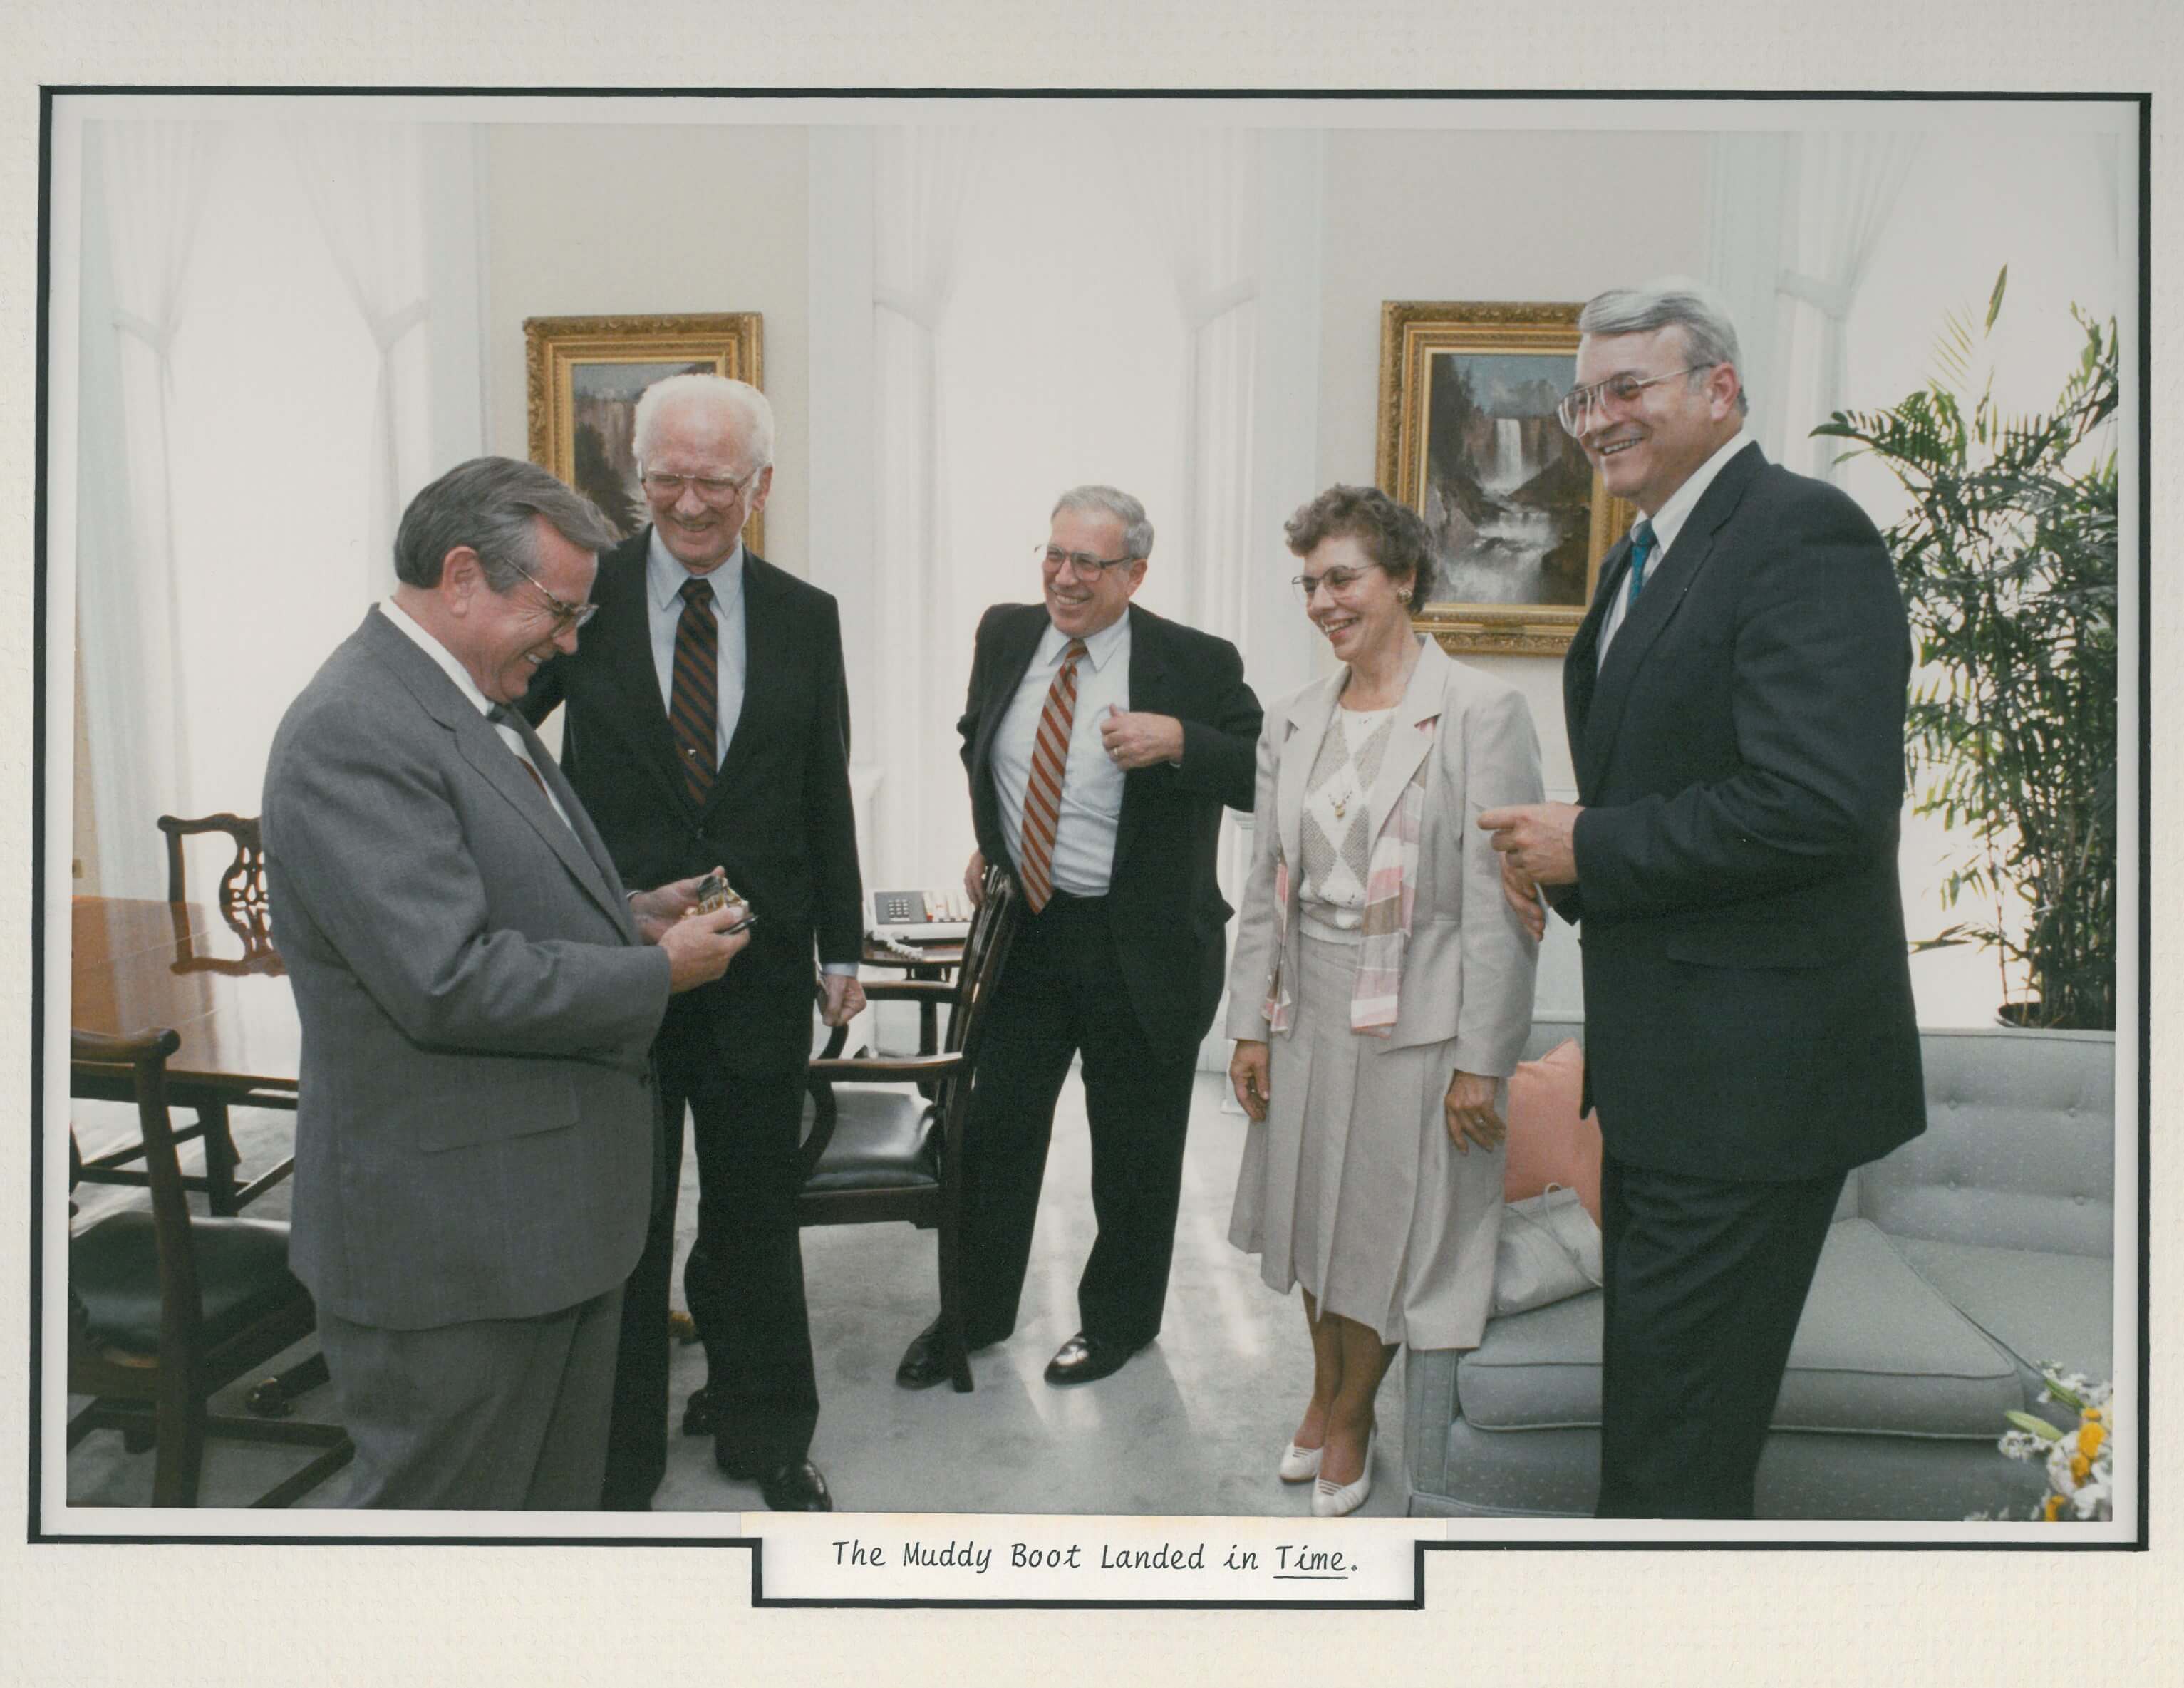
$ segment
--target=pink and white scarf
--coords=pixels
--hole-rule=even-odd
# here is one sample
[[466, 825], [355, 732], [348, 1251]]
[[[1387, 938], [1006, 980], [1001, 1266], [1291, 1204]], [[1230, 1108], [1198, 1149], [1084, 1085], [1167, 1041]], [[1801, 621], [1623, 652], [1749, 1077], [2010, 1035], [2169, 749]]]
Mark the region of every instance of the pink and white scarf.
[[[1400, 982], [1406, 946], [1412, 928], [1428, 760], [1423, 759], [1375, 836], [1369, 858], [1361, 938], [1352, 992], [1350, 1023], [1352, 1032], [1387, 1039], [1398, 1019]], [[1293, 1020], [1294, 993], [1283, 967], [1290, 900], [1290, 870], [1278, 840], [1274, 889], [1274, 971], [1262, 1011], [1272, 1032], [1287, 1033]], [[1419, 731], [1430, 734], [1437, 725], [1437, 716], [1416, 723]]]

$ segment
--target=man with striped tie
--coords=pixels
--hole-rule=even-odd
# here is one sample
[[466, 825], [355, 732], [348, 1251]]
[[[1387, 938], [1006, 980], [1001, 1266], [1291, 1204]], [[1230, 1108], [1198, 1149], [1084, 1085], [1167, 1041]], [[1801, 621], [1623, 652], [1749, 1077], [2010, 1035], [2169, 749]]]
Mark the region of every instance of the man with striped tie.
[[686, 1408], [684, 1432], [713, 1435], [716, 1463], [732, 1479], [755, 1480], [773, 1509], [830, 1510], [827, 1485], [807, 1455], [819, 1413], [797, 1223], [798, 1150], [816, 979], [826, 1021], [841, 1024], [860, 1010], [861, 888], [848, 773], [848, 706], [837, 607], [832, 596], [749, 553], [741, 535], [771, 491], [773, 424], [769, 403], [754, 387], [696, 373], [655, 382], [638, 403], [632, 438], [651, 525], [600, 557], [596, 617], [581, 647], [541, 668], [521, 706], [534, 721], [566, 703], [563, 766], [627, 879], [652, 886], [721, 864], [757, 917], [736, 978], [677, 1000], [655, 1045], [666, 1123], [668, 1191], [626, 1296], [605, 1507], [644, 1509], [665, 1472], [669, 1351], [666, 1328], [684, 1106], [691, 1116], [700, 1194], [696, 1239], [684, 1271], [685, 1295], [707, 1354], [709, 1381]]
[[[1077, 1384], [1109, 1375], [1158, 1334], [1166, 1294], [1196, 1056], [1221, 993], [1228, 907], [1215, 883], [1221, 807], [1250, 811], [1261, 712], [1234, 646], [1130, 604], [1145, 577], [1154, 532], [1139, 501], [1108, 486], [1081, 486], [1061, 495], [1036, 555], [1044, 601], [994, 606], [979, 624], [961, 735], [978, 845], [965, 875], [975, 897], [989, 860], [1006, 866], [1028, 910], [995, 990], [966, 1127], [963, 1276], [967, 1344], [974, 1350], [1000, 1341], [1015, 1328], [1056, 1100], [1080, 1052], [1092, 1147], [1092, 1201], [1099, 1232], [1078, 1287], [1080, 1327], [1045, 1369], [1050, 1384]], [[900, 1385], [922, 1390], [950, 1373], [938, 1320], [911, 1343], [896, 1375]]]

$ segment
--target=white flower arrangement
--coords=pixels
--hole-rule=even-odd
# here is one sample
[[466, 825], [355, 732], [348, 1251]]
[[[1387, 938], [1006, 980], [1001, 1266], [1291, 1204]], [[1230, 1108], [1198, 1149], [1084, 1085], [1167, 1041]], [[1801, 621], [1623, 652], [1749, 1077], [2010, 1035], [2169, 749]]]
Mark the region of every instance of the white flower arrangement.
[[2044, 1463], [2051, 1492], [2029, 1514], [2036, 1521], [2106, 1521], [2113, 1517], [2112, 1451], [2117, 1433], [2111, 1382], [2092, 1386], [2081, 1373], [2065, 1373], [2056, 1364], [2042, 1364], [2044, 1387], [2038, 1400], [2063, 1405], [2080, 1415], [2076, 1427], [2066, 1432], [2033, 1414], [2013, 1410], [2005, 1415], [2014, 1428], [2003, 1435], [1997, 1446], [2003, 1455], [2017, 1461]]

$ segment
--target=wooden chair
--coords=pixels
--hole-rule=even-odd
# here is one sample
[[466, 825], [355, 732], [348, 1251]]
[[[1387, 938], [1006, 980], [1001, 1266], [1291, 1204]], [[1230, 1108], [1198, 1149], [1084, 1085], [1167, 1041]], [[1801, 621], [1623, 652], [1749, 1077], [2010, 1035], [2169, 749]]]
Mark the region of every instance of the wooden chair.
[[131, 1446], [141, 1446], [147, 1431], [156, 1446], [153, 1505], [174, 1507], [197, 1504], [204, 1440], [209, 1435], [316, 1447], [323, 1451], [253, 1504], [284, 1507], [348, 1462], [354, 1450], [339, 1425], [209, 1415], [208, 1399], [310, 1334], [316, 1322], [310, 1295], [287, 1268], [288, 1228], [284, 1223], [233, 1217], [194, 1218], [189, 1212], [166, 1100], [165, 1062], [181, 1043], [176, 1032], [158, 1028], [129, 1039], [76, 1031], [71, 1036], [72, 1090], [84, 1080], [104, 1089], [125, 1072], [136, 1105], [150, 1194], [149, 1208], [126, 1208], [98, 1220], [70, 1240], [69, 1391], [94, 1398], [69, 1422], [66, 1443], [72, 1448], [93, 1429], [119, 1428]]
[[989, 869], [983, 902], [965, 939], [963, 958], [953, 981], [874, 981], [865, 987], [868, 1000], [945, 1003], [950, 1012], [939, 1051], [913, 1056], [839, 1056], [846, 1029], [838, 1028], [825, 1054], [811, 1064], [812, 1125], [804, 1145], [805, 1183], [800, 1200], [800, 1223], [808, 1226], [905, 1221], [937, 1232], [939, 1297], [954, 1387], [960, 1393], [972, 1391], [960, 1290], [963, 1130], [986, 1007], [1005, 960], [1017, 914], [1016, 893], [1004, 872]]
[[[219, 883], [216, 905], [226, 922], [243, 942], [242, 958], [197, 957], [178, 916], [176, 971], [281, 973], [283, 967], [271, 943], [263, 854], [258, 819], [224, 813], [193, 819], [160, 816], [156, 821], [166, 840], [167, 901], [177, 905], [187, 900], [183, 838], [205, 833], [223, 833], [233, 841], [235, 854]], [[214, 1215], [231, 1216], [291, 1174], [293, 1160], [285, 1157], [240, 1190], [234, 1183], [239, 1160], [226, 1100], [209, 1097], [188, 1103], [197, 1122], [174, 1133], [177, 1144], [201, 1139], [207, 1163], [203, 1175], [184, 1175], [183, 1188], [206, 1193]], [[145, 1171], [134, 1164], [144, 1156], [141, 1142], [131, 1142], [96, 1155], [81, 1156], [71, 1132], [72, 1170], [81, 1182], [143, 1188], [148, 1182]], [[250, 1106], [292, 1109], [293, 1102], [267, 1096], [253, 1100]], [[118, 1094], [110, 1089], [103, 1093], [109, 1100]]]

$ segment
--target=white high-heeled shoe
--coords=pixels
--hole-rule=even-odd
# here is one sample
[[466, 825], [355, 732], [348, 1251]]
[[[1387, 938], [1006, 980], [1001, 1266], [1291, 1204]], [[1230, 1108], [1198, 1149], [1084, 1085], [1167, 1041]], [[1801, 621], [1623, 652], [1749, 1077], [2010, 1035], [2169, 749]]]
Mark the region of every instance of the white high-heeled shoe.
[[1361, 1477], [1348, 1485], [1338, 1485], [1323, 1475], [1316, 1479], [1312, 1498], [1312, 1513], [1318, 1517], [1339, 1517], [1355, 1512], [1365, 1502], [1371, 1490], [1373, 1448], [1378, 1428], [1369, 1433]]
[[1323, 1447], [1301, 1448], [1291, 1441], [1282, 1456], [1278, 1467], [1278, 1474], [1281, 1481], [1290, 1484], [1300, 1484], [1315, 1479], [1319, 1472]]

